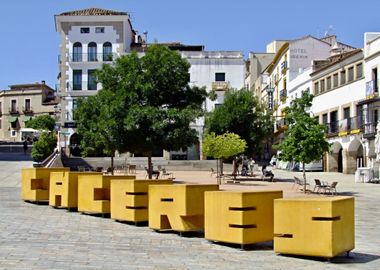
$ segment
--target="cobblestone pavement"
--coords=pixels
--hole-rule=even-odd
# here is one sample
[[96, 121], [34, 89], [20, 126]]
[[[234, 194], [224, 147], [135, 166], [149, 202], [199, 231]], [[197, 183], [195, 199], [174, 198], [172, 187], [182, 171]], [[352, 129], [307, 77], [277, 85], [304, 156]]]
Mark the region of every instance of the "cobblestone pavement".
[[[273, 252], [271, 243], [255, 245], [249, 250], [243, 251], [236, 247], [212, 243], [197, 235], [182, 237], [174, 233], [157, 233], [144, 226], [138, 227], [117, 222], [110, 219], [91, 216], [52, 208], [46, 205], [37, 205], [23, 202], [20, 198], [20, 167], [31, 167], [31, 161], [12, 162], [0, 161], [0, 269], [296, 269], [380, 269], [380, 218], [380, 185], [370, 184], [355, 184], [352, 175], [346, 175], [330, 173], [309, 173], [309, 179], [318, 178], [331, 181], [338, 180], [338, 191], [344, 194], [353, 194], [356, 198], [356, 246], [351, 258], [339, 257], [329, 262], [319, 259], [296, 257], [277, 255]], [[293, 191], [290, 179], [297, 173], [275, 170], [276, 183], [257, 182], [237, 185], [223, 185], [222, 189], [283, 189], [285, 197], [304, 196], [301, 192]], [[204, 183], [216, 182], [208, 172], [191, 172], [175, 172], [176, 180]]]

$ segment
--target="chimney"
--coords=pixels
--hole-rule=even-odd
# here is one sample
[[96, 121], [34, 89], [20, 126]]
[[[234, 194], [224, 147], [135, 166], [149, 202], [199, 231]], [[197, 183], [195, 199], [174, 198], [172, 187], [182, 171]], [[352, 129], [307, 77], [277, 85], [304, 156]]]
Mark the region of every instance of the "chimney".
[[46, 84], [45, 80], [42, 80], [41, 82], [42, 84]]

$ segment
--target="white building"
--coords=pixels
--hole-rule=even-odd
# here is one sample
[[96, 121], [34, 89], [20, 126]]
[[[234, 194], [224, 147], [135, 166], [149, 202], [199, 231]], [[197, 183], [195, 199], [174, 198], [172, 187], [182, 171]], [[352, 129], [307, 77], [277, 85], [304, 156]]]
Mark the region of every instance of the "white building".
[[[133, 50], [143, 54], [148, 45], [137, 33], [132, 27], [128, 13], [95, 8], [66, 12], [55, 16], [56, 29], [60, 36], [60, 49], [58, 93], [61, 98], [61, 141], [68, 145], [76, 143], [75, 128], [75, 121], [72, 110], [76, 107], [76, 98], [95, 95], [102, 85], [96, 84], [93, 75], [95, 70], [101, 68], [103, 63], [111, 64], [114, 59]], [[208, 91], [215, 90], [218, 98], [214, 101], [207, 99], [205, 106], [206, 111], [210, 111], [223, 102], [225, 91], [230, 88], [240, 89], [244, 87], [245, 64], [242, 52], [214, 51], [204, 51], [204, 46], [189, 46], [178, 43], [160, 43], [176, 51], [191, 64], [190, 73], [191, 84], [201, 87], [205, 86]], [[199, 132], [199, 144], [191, 147], [185, 152], [164, 153], [166, 158], [193, 159], [202, 158], [201, 149], [204, 124], [204, 119], [199, 119], [191, 126]]]
[[[76, 105], [76, 98], [95, 95], [102, 86], [94, 82], [94, 71], [102, 66], [103, 63], [111, 63], [114, 58], [120, 55], [131, 51], [131, 46], [135, 41], [139, 42], [139, 38], [135, 31], [133, 30], [128, 13], [95, 8], [65, 12], [55, 16], [55, 22], [56, 30], [60, 35], [59, 76], [59, 83], [57, 87], [58, 93], [61, 98], [61, 129], [62, 133], [70, 136], [75, 132], [75, 123], [73, 117], [73, 109]], [[65, 136], [62, 140], [66, 140], [69, 138]]]
[[361, 141], [362, 137], [363, 112], [359, 101], [366, 99], [363, 69], [363, 53], [361, 49], [357, 49], [349, 52], [335, 55], [324, 61], [316, 61], [314, 70], [311, 74], [311, 78], [313, 83], [313, 93], [315, 96], [313, 102], [312, 111], [315, 117], [318, 117], [320, 123], [327, 126], [326, 137], [328, 141], [332, 144], [332, 151], [325, 156], [325, 170], [330, 171], [348, 173], [354, 173], [358, 166], [363, 166], [365, 163], [363, 146]]
[[[205, 104], [205, 108], [207, 112], [211, 112], [224, 101], [224, 94], [229, 89], [240, 89], [244, 88], [245, 67], [245, 63], [242, 52], [236, 51], [182, 51], [181, 56], [191, 64], [190, 71], [190, 84], [201, 87], [206, 87], [207, 92], [215, 91], [217, 95], [217, 99], [213, 101], [207, 98]], [[188, 159], [202, 159], [202, 143], [204, 124], [204, 118], [200, 118], [191, 126], [198, 131], [199, 137], [199, 146], [197, 145], [188, 149], [186, 153], [173, 153], [171, 154], [179, 154], [186, 155]]]

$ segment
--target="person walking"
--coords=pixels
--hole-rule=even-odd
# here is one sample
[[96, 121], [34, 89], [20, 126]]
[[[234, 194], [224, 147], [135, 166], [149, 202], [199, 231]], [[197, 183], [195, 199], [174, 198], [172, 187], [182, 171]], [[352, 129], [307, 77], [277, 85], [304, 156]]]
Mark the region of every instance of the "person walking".
[[28, 154], [27, 153], [28, 147], [28, 142], [26, 138], [24, 138], [23, 145], [24, 155]]
[[255, 163], [255, 160], [252, 158], [249, 159], [250, 174], [253, 175]]

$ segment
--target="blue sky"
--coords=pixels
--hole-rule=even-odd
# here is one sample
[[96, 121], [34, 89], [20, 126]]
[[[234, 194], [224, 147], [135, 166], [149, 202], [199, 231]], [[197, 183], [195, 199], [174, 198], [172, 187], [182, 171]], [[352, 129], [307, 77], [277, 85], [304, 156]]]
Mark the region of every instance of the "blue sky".
[[317, 1], [287, 0], [258, 1], [250, 0], [194, 0], [190, 1], [166, 0], [157, 1], [135, 0], [5, 0], [0, 2], [0, 50], [1, 54], [0, 71], [0, 89], [7, 89], [10, 84], [29, 83], [44, 80], [54, 89], [58, 72], [57, 62], [59, 41], [54, 24], [54, 15], [66, 11], [94, 7], [126, 11], [131, 14], [133, 27], [140, 32], [148, 31], [148, 42], [156, 40], [160, 42], [177, 41], [188, 44], [204, 44], [207, 50], [239, 50], [244, 52], [246, 57], [250, 51], [263, 52], [267, 43], [275, 39], [292, 39], [310, 34], [319, 37], [323, 36], [326, 30], [337, 35], [340, 41], [358, 47], [363, 47], [363, 32], [380, 31], [378, 11], [380, 5], [378, 0], [355, 1], [351, 0], [341, 1], [321, 0]]

